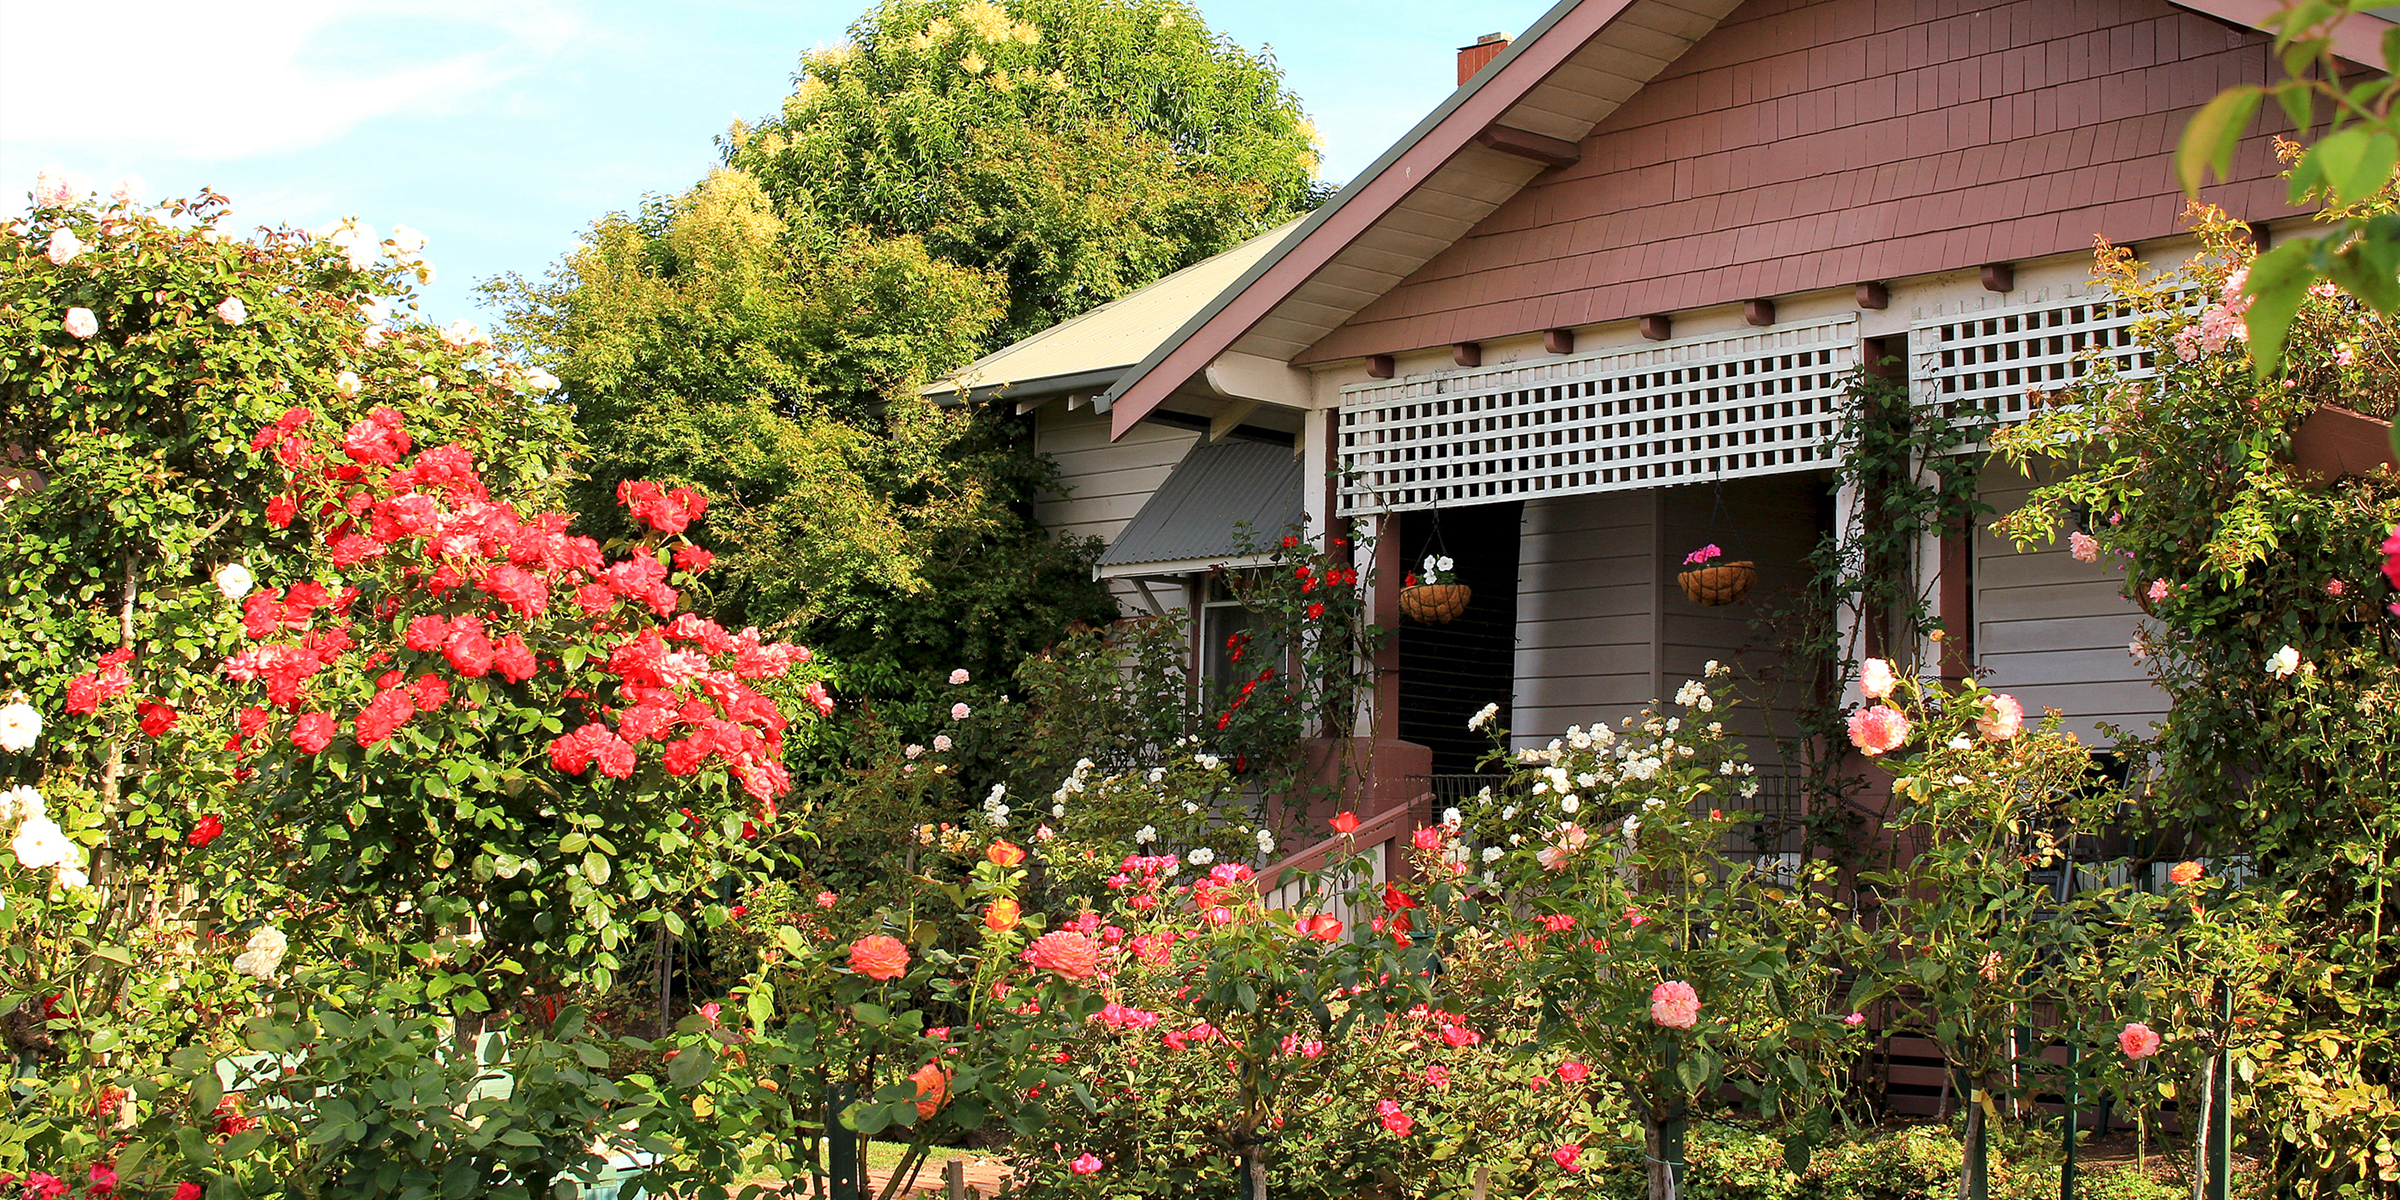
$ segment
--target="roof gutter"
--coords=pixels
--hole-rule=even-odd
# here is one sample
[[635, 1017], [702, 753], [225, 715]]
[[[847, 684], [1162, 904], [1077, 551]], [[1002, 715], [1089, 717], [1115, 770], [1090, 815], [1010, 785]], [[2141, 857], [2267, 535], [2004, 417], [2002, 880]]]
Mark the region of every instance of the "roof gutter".
[[[1339, 240], [1307, 267], [1310, 274], [1439, 166], [1584, 42], [1631, 4], [1631, 0], [1561, 0], [1527, 30], [1302, 223], [1296, 234], [1255, 264], [1117, 382], [1103, 398], [1112, 405], [1112, 440], [1123, 436], [1184, 380], [1204, 368], [1217, 351], [1186, 353], [1194, 338], [1214, 323], [1259, 281], [1319, 238], [1320, 231], [1344, 217], [1331, 237]], [[1460, 111], [1480, 99], [1495, 109], [1438, 155], [1426, 170], [1387, 184], [1386, 177]], [[1530, 56], [1536, 72], [1503, 101], [1484, 98], [1485, 90]], [[1589, 29], [1563, 50], [1553, 46], [1537, 56], [1532, 53], [1556, 27], [1581, 10], [1589, 10], [1575, 24]], [[1228, 345], [1264, 316], [1270, 304], [1249, 315], [1224, 343]], [[1371, 191], [1379, 203], [1367, 202], [1365, 216], [1351, 212]], [[1174, 378], [1161, 378], [1162, 367]]]
[[941, 403], [955, 402], [963, 397], [964, 402], [978, 403], [1008, 396], [1019, 400], [1079, 392], [1094, 392], [1114, 384], [1130, 369], [1130, 364], [1022, 380], [1006, 381], [963, 387], [955, 380], [922, 388], [919, 393]]

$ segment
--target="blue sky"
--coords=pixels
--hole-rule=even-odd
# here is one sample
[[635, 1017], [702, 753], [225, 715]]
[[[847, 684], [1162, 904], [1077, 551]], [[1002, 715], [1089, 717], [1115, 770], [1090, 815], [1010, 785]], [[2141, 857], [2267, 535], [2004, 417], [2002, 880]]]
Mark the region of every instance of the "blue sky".
[[[634, 207], [644, 194], [683, 190], [714, 162], [713, 138], [733, 120], [772, 112], [802, 51], [835, 42], [868, 0], [717, 0], [653, 4], [523, 0], [504, 5], [432, 0], [401, 6], [318, 0], [247, 0], [209, 5], [133, 0], [100, 11], [53, 0], [0, 0], [0, 213], [22, 211], [34, 173], [53, 163], [104, 184], [131, 173], [152, 197], [187, 194], [205, 185], [229, 195], [241, 223], [314, 225], [353, 213], [381, 229], [400, 222], [426, 232], [440, 274], [425, 307], [441, 319], [474, 314], [473, 283], [501, 272], [538, 273], [562, 254], [596, 215]], [[1270, 46], [1326, 138], [1325, 178], [1345, 183], [1454, 87], [1454, 49], [1494, 30], [1519, 33], [1550, 0], [1491, 0], [1471, 6], [1425, 0], [1199, 0], [1212, 25], [1247, 47]]]

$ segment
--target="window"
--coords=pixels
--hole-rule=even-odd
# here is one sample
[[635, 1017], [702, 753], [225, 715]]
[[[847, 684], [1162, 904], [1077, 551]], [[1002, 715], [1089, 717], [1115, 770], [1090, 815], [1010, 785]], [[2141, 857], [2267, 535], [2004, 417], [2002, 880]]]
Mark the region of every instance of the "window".
[[1198, 625], [1202, 697], [1213, 706], [1257, 676], [1259, 669], [1278, 663], [1281, 649], [1271, 643], [1265, 617], [1243, 606], [1230, 589], [1222, 572], [1203, 577]]

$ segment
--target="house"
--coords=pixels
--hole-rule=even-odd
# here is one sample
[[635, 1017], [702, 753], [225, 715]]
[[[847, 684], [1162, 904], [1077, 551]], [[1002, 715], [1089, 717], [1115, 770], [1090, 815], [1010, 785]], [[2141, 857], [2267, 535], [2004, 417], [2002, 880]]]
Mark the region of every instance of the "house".
[[[1205, 568], [1249, 565], [1231, 525], [1366, 519], [1376, 531], [1380, 611], [1396, 618], [1393, 584], [1438, 539], [1475, 591], [1468, 616], [1446, 626], [1402, 625], [1367, 736], [1425, 748], [1388, 769], [1441, 778], [1474, 770], [1466, 716], [1495, 701], [1519, 744], [1542, 744], [1572, 724], [1627, 715], [1718, 658], [1771, 666], [1747, 605], [1700, 606], [1676, 586], [1685, 555], [1708, 542], [1757, 564], [1762, 599], [1796, 584], [1808, 553], [1854, 506], [1832, 490], [1826, 444], [1856, 368], [1901, 375], [1919, 404], [1974, 404], [2021, 419], [2028, 389], [2071, 379], [2096, 352], [2139, 372], [2148, 354], [2087, 280], [2095, 236], [2164, 264], [2191, 252], [2169, 159], [2185, 120], [2221, 88], [2270, 78], [2269, 3], [2238, 0], [1563, 0], [1517, 39], [1487, 38], [1459, 52], [1459, 89], [1344, 189], [1310, 216], [991, 356], [937, 386], [1025, 412], [1067, 487], [1039, 508], [1045, 524], [1111, 541], [1100, 567], [1130, 611], [1181, 606], [1198, 614], [1202, 647], [1219, 623]], [[2127, 645], [2140, 616], [2115, 574], [2056, 549], [2020, 553], [1977, 528], [1926, 538], [1914, 570], [1950, 637], [1894, 654], [1988, 671], [1990, 682], [2095, 738], [2103, 721], [2140, 728], [2164, 707]], [[2264, 116], [2207, 197], [2271, 240], [2308, 227], [2286, 198]], [[2006, 512], [2032, 485], [1996, 466], [1978, 484], [1985, 503]], [[2343, 25], [2345, 56], [2378, 63], [2381, 19]]]

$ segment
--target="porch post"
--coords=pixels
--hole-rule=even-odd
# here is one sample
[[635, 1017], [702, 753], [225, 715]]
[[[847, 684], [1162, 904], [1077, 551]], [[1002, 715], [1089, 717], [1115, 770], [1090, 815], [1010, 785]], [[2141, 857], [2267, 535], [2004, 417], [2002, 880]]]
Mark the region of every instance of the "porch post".
[[1399, 741], [1398, 698], [1400, 683], [1400, 650], [1397, 638], [1401, 623], [1399, 596], [1405, 571], [1401, 541], [1401, 517], [1388, 513], [1375, 516], [1373, 614], [1374, 625], [1389, 633], [1375, 652], [1372, 726], [1368, 732], [1378, 743]]

